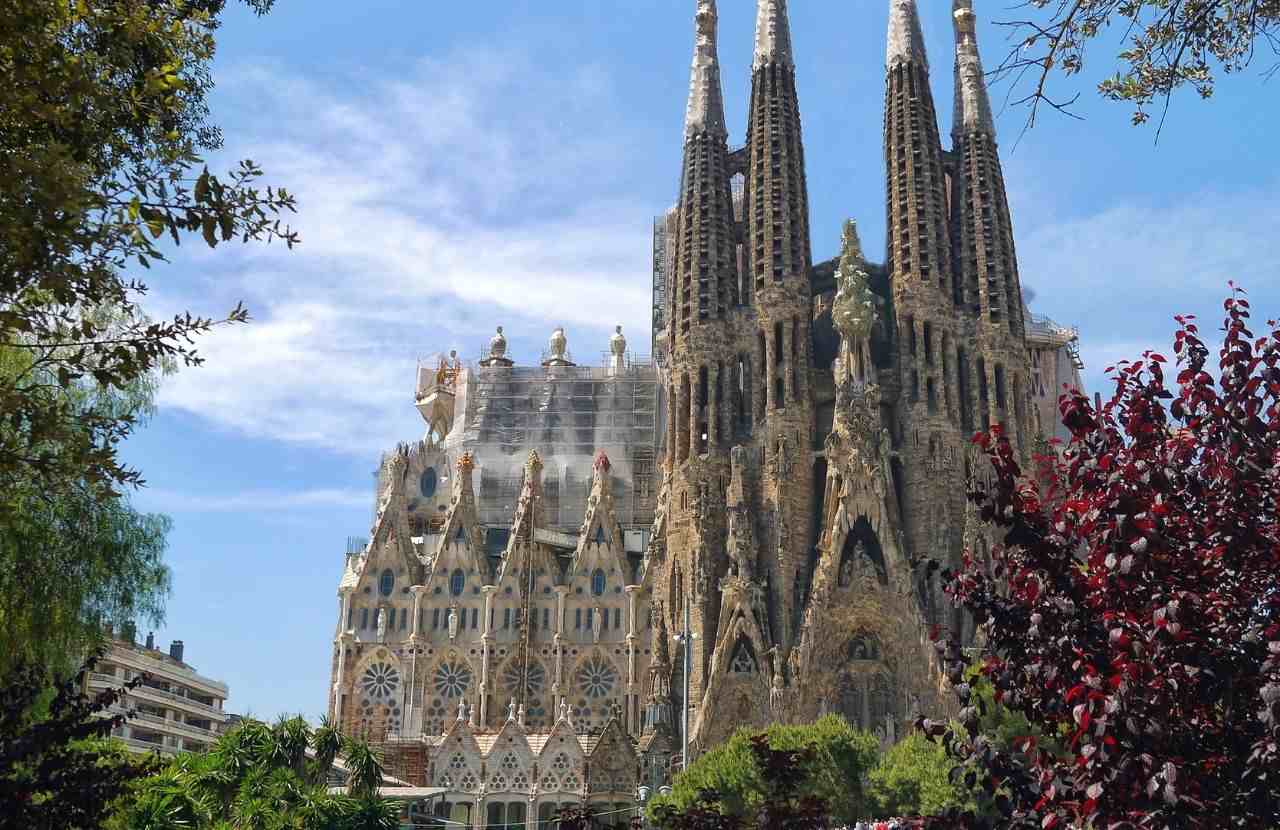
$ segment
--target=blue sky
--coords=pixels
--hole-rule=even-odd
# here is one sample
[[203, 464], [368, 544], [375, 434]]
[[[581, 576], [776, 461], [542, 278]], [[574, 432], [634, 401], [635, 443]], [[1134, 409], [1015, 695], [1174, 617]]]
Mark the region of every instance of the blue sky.
[[[244, 299], [255, 321], [205, 339], [206, 366], [167, 379], [156, 419], [128, 443], [126, 457], [149, 481], [134, 502], [174, 517], [169, 554], [175, 585], [161, 641], [183, 638], [189, 662], [231, 685], [230, 710], [270, 717], [289, 711], [316, 717], [325, 709], [338, 579], [347, 537], [368, 534], [379, 453], [424, 431], [410, 399], [417, 357], [452, 348], [476, 358], [497, 323], [506, 326], [517, 359], [532, 360], [554, 326], [563, 324], [580, 358], [604, 351], [613, 325], [621, 322], [636, 351], [647, 351], [650, 221], [676, 196], [694, 0], [493, 0], [488, 3], [283, 0], [262, 20], [236, 8], [221, 31], [213, 109], [226, 134], [225, 159], [252, 158], [299, 196], [300, 248], [182, 248], [172, 264], [149, 274], [151, 313], [223, 313]], [[1090, 389], [1102, 388], [1106, 364], [1170, 342], [1173, 313], [1191, 312], [1216, 322], [1229, 278], [1248, 286], [1259, 317], [1280, 313], [1280, 205], [1272, 146], [1280, 120], [1260, 68], [1225, 83], [1210, 103], [1178, 95], [1159, 145], [1151, 128], [1130, 128], [1127, 106], [1098, 101], [1091, 86], [1115, 67], [1100, 51], [1081, 80], [1080, 122], [1050, 114], [1018, 141], [1026, 112], [1001, 106], [1009, 88], [993, 88], [1023, 282], [1035, 291], [1035, 310], [1080, 327]], [[843, 218], [857, 218], [869, 253], [883, 250], [882, 106], [886, 0], [794, 0], [791, 11], [806, 146], [815, 260], [835, 255]], [[733, 144], [744, 136], [754, 14], [752, 0], [720, 0], [722, 73]], [[947, 0], [921, 0], [942, 132], [950, 133], [952, 42]], [[1009, 19], [1012, 0], [977, 0], [981, 45], [989, 69], [1007, 46], [992, 20]]]

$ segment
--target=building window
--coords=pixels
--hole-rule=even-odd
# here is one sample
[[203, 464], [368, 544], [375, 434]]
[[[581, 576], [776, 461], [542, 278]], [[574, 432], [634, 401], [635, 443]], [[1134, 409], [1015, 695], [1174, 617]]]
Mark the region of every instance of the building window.
[[591, 588], [593, 595], [598, 596], [602, 595], [605, 591], [606, 583], [605, 572], [601, 569], [596, 569], [592, 575]]
[[408, 609], [403, 609], [399, 616], [399, 629], [402, 631], [406, 630], [409, 611]]
[[580, 609], [575, 609], [575, 629], [581, 630], [582, 626], [582, 609], [578, 608]]
[[396, 609], [392, 608], [384, 609], [387, 616], [387, 630], [394, 630], [396, 621]]
[[387, 597], [391, 596], [394, 589], [395, 576], [391, 569], [386, 569], [381, 573], [379, 585], [379, 590], [382, 596]]
[[366, 607], [361, 609], [361, 629], [367, 629], [368, 627], [369, 609]]
[[436, 608], [433, 609], [432, 622], [432, 626], [433, 630], [438, 630], [440, 626], [441, 609]]
[[478, 608], [471, 608], [471, 629], [475, 631], [478, 627]]
[[614, 609], [614, 629], [621, 629], [621, 609]]
[[511, 610], [511, 608], [504, 609], [504, 629], [509, 629], [511, 625]]
[[352, 627], [354, 611], [354, 606], [348, 605], [348, 612], [346, 620], [346, 628], [350, 629]]
[[549, 609], [544, 608], [542, 612], [542, 625], [544, 630], [550, 628], [549, 621]]
[[428, 468], [420, 478], [420, 490], [423, 497], [428, 498], [432, 498], [436, 492], [438, 481], [438, 477], [434, 468]]
[[594, 620], [594, 609], [587, 609], [586, 619], [586, 623], [588, 630], [592, 629]]
[[460, 596], [464, 590], [465, 584], [465, 575], [462, 569], [456, 569], [451, 573], [450, 584], [450, 593], [454, 596]]

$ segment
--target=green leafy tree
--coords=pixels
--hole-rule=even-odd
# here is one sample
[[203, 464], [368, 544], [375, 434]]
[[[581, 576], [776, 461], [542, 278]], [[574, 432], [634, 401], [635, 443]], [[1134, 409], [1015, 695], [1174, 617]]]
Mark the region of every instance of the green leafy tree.
[[700, 756], [675, 779], [671, 795], [653, 798], [648, 809], [649, 818], [663, 827], [670, 827], [674, 816], [695, 816], [707, 810], [745, 822], [758, 815], [770, 798], [773, 772], [762, 767], [758, 748], [752, 744], [757, 736], [764, 735], [769, 750], [803, 752], [792, 765], [800, 778], [794, 783], [798, 798], [810, 797], [822, 799], [835, 823], [848, 823], [865, 814], [868, 805], [861, 781], [875, 763], [879, 743], [874, 737], [853, 728], [842, 718], [832, 715], [806, 725], [772, 725], [762, 733], [747, 729], [738, 730], [730, 739]]
[[[0, 495], [0, 650], [0, 675], [19, 660], [44, 664], [56, 672], [72, 672], [101, 637], [104, 625], [119, 629], [139, 619], [157, 625], [163, 620], [164, 601], [169, 589], [169, 572], [163, 561], [170, 521], [166, 516], [137, 512], [124, 495], [110, 496], [103, 484], [84, 477], [50, 479], [26, 469], [15, 472]], [[165, 363], [117, 387], [105, 387], [85, 377], [55, 391], [34, 389], [32, 394], [55, 397], [92, 419], [126, 419], [139, 424], [154, 411], [154, 397]], [[20, 348], [0, 347], [0, 384], [27, 369], [31, 353]], [[108, 332], [127, 329], [118, 312], [99, 308], [89, 315]], [[0, 437], [13, 431], [12, 423], [0, 419]]]
[[[1123, 68], [1099, 84], [1101, 96], [1134, 105], [1133, 122], [1139, 124], [1149, 121], [1151, 104], [1161, 102], [1166, 110], [1173, 91], [1189, 86], [1204, 99], [1212, 96], [1219, 74], [1236, 74], [1246, 70], [1262, 52], [1280, 57], [1280, 0], [1029, 0], [1019, 5], [1026, 10], [1026, 18], [1003, 23], [1012, 28], [1013, 47], [993, 74], [1029, 82], [1031, 90], [1016, 102], [1030, 105], [1029, 123], [1033, 125], [1041, 103], [1068, 112], [1079, 94], [1058, 96], [1049, 89], [1055, 75], [1074, 76], [1084, 69], [1088, 52], [1095, 39], [1115, 30], [1122, 31], [1123, 45], [1118, 55]], [[1277, 65], [1273, 62], [1266, 70], [1273, 74]]]
[[337, 753], [332, 726], [326, 722], [313, 731], [302, 718], [288, 718], [271, 725], [256, 721], [246, 721], [225, 735], [206, 753], [180, 755], [156, 774], [138, 783], [130, 800], [112, 820], [110, 830], [220, 830], [228, 827], [303, 830], [393, 830], [399, 826], [399, 808], [377, 796], [383, 773], [379, 757], [364, 743], [344, 741], [341, 746], [352, 774], [347, 793], [330, 794], [326, 785], [327, 772]]
[[55, 679], [44, 665], [27, 663], [13, 668], [0, 688], [0, 830], [97, 830], [129, 790], [130, 783], [153, 771], [155, 760], [131, 755], [117, 742], [109, 740], [111, 730], [124, 721], [124, 716], [112, 711], [123, 697], [125, 689], [104, 691], [91, 700], [81, 693], [85, 675], [95, 665], [91, 658], [75, 677]]
[[[66, 391], [84, 379], [105, 390], [122, 389], [167, 361], [200, 363], [193, 339], [218, 324], [247, 320], [247, 312], [238, 306], [219, 318], [184, 313], [166, 321], [149, 322], [140, 310], [148, 286], [132, 273], [166, 260], [166, 248], [194, 235], [211, 247], [231, 240], [297, 242], [297, 236], [278, 216], [294, 209], [294, 197], [282, 188], [260, 187], [261, 169], [248, 160], [221, 177], [204, 167], [203, 156], [222, 143], [207, 106], [216, 31], [225, 0], [0, 0], [0, 279], [0, 347], [25, 354], [18, 371], [0, 376], [0, 405], [5, 427], [0, 433], [0, 490], [32, 482], [41, 491], [68, 481], [85, 481], [88, 494], [104, 499], [141, 477], [120, 462], [116, 449], [135, 424], [134, 415], [87, 406]], [[272, 0], [247, 0], [258, 12], [266, 12]], [[105, 322], [96, 315], [101, 308], [116, 315]], [[15, 508], [0, 500], [0, 510]]]
[[937, 815], [948, 809], [970, 806], [970, 798], [962, 783], [954, 781], [952, 775], [954, 764], [944, 748], [921, 734], [913, 732], [886, 752], [869, 776], [869, 797], [873, 807], [873, 814], [880, 817]]

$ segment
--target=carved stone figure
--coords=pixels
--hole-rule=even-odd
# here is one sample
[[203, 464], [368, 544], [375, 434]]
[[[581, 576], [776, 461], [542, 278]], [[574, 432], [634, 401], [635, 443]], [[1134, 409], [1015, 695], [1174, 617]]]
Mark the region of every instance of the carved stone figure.
[[508, 704], [508, 716], [507, 718], [508, 722], [515, 721], [517, 716], [517, 705], [515, 700], [513, 697]]
[[377, 637], [380, 642], [385, 642], [387, 625], [386, 609], [378, 609], [377, 624]]
[[607, 613], [607, 610], [597, 607], [593, 616], [592, 622], [593, 642], [598, 644], [600, 640], [604, 618]]
[[448, 626], [449, 636], [451, 640], [457, 638], [459, 626], [458, 608], [454, 606], [449, 609], [448, 616]]

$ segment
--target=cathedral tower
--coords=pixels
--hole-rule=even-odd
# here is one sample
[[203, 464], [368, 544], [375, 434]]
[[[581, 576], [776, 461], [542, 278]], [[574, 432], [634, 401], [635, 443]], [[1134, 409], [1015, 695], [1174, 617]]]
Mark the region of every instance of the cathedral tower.
[[660, 578], [672, 628], [677, 631], [687, 602], [690, 606], [694, 635], [690, 683], [693, 700], [700, 698], [718, 610], [714, 583], [724, 568], [724, 515], [716, 506], [727, 479], [731, 437], [724, 391], [729, 382], [728, 371], [735, 361], [736, 308], [739, 304], [736, 267], [736, 233], [733, 215], [726, 130], [717, 51], [717, 12], [715, 0], [699, 0], [696, 12], [696, 38], [685, 127], [674, 267], [670, 289], [667, 448], [669, 511], [665, 545], [672, 552]]
[[961, 423], [971, 354], [970, 326], [957, 309], [958, 284], [952, 262], [946, 170], [929, 77], [929, 66], [915, 0], [890, 0], [886, 70], [885, 139], [887, 269], [889, 280], [892, 369], [881, 373], [887, 419], [895, 450], [892, 466], [893, 481], [903, 518], [907, 554], [913, 561], [929, 555], [947, 561], [959, 556], [959, 530], [964, 520], [964, 488], [960, 463], [970, 434]]
[[1024, 337], [1024, 317], [1011, 220], [990, 105], [976, 39], [976, 22], [971, 0], [953, 0], [956, 47], [953, 137], [956, 174], [953, 180], [952, 223], [957, 232], [956, 246], [958, 283], [957, 298], [975, 321], [977, 354], [973, 370], [976, 382], [976, 408], [965, 407], [967, 428], [984, 429], [995, 423], [1004, 424], [1011, 440], [1024, 454], [1029, 451], [1028, 437], [1031, 433], [1029, 401], [1025, 399], [1029, 375]]
[[759, 429], [754, 439], [761, 446], [760, 517], [771, 524], [760, 531], [762, 571], [770, 592], [769, 628], [785, 653], [793, 639], [810, 562], [808, 553], [812, 545], [813, 483], [808, 461], [813, 445], [813, 410], [810, 383], [811, 259], [807, 188], [793, 55], [786, 0], [758, 0], [750, 110], [748, 114], [745, 241], [756, 316], [756, 344], [762, 389], [756, 400]]

